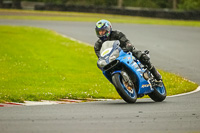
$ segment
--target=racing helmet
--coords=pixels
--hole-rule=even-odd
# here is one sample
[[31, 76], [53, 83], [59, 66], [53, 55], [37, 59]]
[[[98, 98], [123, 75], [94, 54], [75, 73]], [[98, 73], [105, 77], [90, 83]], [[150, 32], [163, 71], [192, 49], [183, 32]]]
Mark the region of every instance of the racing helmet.
[[[107, 40], [110, 35], [112, 30], [112, 26], [110, 22], [106, 20], [102, 19], [103, 20], [99, 20], [96, 24], [96, 29], [95, 27], [97, 37], [101, 39], [103, 41]], [[102, 35], [99, 34], [99, 30], [100, 32], [101, 30], [105, 30], [106, 32]]]

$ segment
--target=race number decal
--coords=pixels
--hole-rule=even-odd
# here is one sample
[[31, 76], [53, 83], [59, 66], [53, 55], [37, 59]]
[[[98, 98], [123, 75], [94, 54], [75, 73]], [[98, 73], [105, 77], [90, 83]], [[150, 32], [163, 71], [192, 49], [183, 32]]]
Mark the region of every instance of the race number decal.
[[102, 57], [107, 56], [105, 55], [109, 54], [112, 49], [113, 48], [107, 48], [109, 49], [105, 49], [101, 54]]

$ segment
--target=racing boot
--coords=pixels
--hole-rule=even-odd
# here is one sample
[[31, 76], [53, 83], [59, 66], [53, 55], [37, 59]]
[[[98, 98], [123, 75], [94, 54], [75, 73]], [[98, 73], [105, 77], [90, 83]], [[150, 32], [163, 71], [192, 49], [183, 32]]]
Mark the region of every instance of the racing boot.
[[158, 72], [154, 66], [152, 66], [149, 70], [155, 78], [156, 80], [155, 84], [156, 82], [156, 86], [161, 87], [162, 87], [163, 83], [162, 81], [162, 77], [159, 72]]
[[[146, 65], [148, 70], [150, 71], [156, 80], [156, 82], [155, 80], [156, 86], [161, 87], [163, 86], [162, 78], [160, 74], [156, 69], [151, 63], [150, 61], [150, 57], [147, 55], [148, 53], [146, 55], [146, 51], [145, 53], [142, 53], [139, 59], [140, 59], [140, 62], [144, 65]], [[142, 52], [137, 52], [140, 53]]]

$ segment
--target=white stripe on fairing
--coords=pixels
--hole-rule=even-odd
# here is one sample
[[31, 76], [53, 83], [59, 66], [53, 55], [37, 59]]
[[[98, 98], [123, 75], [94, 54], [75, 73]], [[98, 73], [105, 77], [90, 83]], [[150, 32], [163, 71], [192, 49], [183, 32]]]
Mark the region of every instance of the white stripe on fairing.
[[133, 64], [133, 66], [137, 64], [135, 61]]
[[198, 86], [198, 88], [196, 90], [189, 92], [175, 95], [169, 96], [166, 97], [175, 97], [182, 96], [190, 94], [195, 93], [199, 91], [200, 91], [200, 86]]

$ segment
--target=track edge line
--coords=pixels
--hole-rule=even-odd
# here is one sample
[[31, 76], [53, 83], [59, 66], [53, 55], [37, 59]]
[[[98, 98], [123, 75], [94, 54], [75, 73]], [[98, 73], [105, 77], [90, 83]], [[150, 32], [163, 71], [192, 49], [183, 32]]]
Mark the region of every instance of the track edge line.
[[172, 97], [185, 96], [186, 95], [195, 93], [199, 91], [200, 91], [200, 86], [198, 86], [197, 89], [196, 89], [193, 91], [185, 93], [178, 94], [176, 95], [168, 96], [166, 97], [170, 97], [168, 98]]

